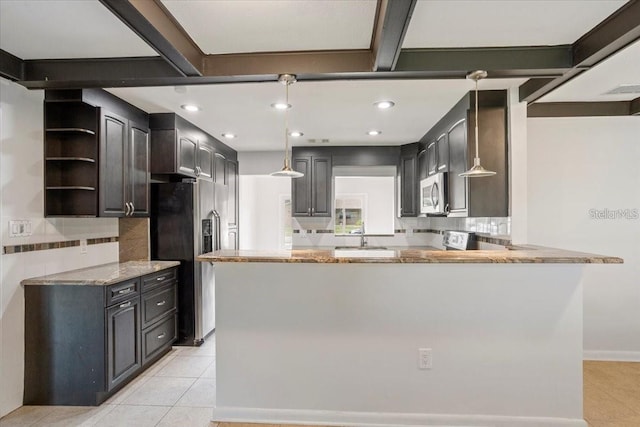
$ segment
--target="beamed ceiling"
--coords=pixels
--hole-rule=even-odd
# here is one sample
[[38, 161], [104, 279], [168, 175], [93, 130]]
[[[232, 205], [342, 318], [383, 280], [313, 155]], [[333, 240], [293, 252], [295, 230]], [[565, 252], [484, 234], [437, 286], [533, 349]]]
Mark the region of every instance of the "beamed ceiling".
[[[290, 89], [295, 102], [291, 114], [309, 138], [328, 138], [336, 144], [399, 144], [418, 140], [472, 85], [464, 76], [474, 69], [487, 69], [490, 79], [481, 82], [481, 89], [519, 88], [520, 100], [537, 106], [531, 115], [544, 116], [579, 111], [587, 115], [594, 107], [581, 104], [601, 102], [600, 112], [637, 113], [639, 93], [605, 94], [620, 85], [640, 84], [640, 0], [624, 1], [613, 0], [581, 2], [558, 0], [443, 1], [429, 0], [245, 0], [221, 1], [157, 0], [101, 0], [68, 1], [2, 0], [0, 4], [0, 75], [32, 89], [101, 87], [150, 112], [176, 111], [219, 138], [221, 132], [233, 131], [245, 137], [228, 143], [238, 150], [279, 149], [282, 123], [267, 107], [281, 96], [282, 86], [273, 84], [281, 73], [297, 74], [298, 83]], [[379, 99], [393, 99], [397, 106], [384, 117], [369, 107]], [[194, 117], [178, 108], [187, 102], [199, 103], [204, 109]], [[384, 127], [383, 136], [373, 141], [364, 135], [366, 129]]]

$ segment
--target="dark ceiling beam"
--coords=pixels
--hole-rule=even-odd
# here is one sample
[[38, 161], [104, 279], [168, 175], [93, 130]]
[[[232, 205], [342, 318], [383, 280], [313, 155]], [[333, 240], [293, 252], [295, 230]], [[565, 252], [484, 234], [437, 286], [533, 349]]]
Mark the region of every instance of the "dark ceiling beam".
[[195, 43], [162, 4], [159, 0], [101, 0], [99, 1], [130, 28], [184, 76], [197, 76], [202, 75], [203, 66], [202, 61], [204, 54]]
[[13, 81], [17, 81], [24, 80], [24, 61], [21, 59], [1, 49], [0, 50], [0, 76]]
[[446, 71], [463, 70], [467, 72], [480, 69], [487, 71], [490, 78], [507, 77], [553, 77], [562, 75], [572, 67], [572, 54], [570, 46], [566, 45], [548, 47], [543, 46], [506, 47], [484, 48], [443, 48], [421, 49], [402, 49], [394, 71]]
[[565, 74], [542, 85], [538, 82], [526, 82], [520, 88], [520, 102], [532, 103], [553, 90], [574, 78], [583, 72], [632, 43], [640, 39], [640, 0], [631, 0], [571, 45], [572, 55], [572, 67]]
[[372, 71], [390, 71], [394, 69], [399, 57], [405, 35], [409, 25], [417, 0], [379, 0], [372, 44], [373, 62]]
[[543, 103], [536, 103], [528, 105], [527, 110], [527, 117], [532, 118], [567, 117], [587, 117], [610, 116], [629, 116], [631, 114], [631, 101], [613, 101], [609, 102], [565, 102]]
[[630, 100], [629, 114], [632, 115], [640, 115], [640, 97], [638, 97], [631, 101]]
[[[59, 83], [65, 88], [99, 87], [105, 82], [120, 82], [119, 86], [135, 86], [137, 80], [159, 78], [175, 78], [184, 77], [161, 57], [142, 57], [138, 58], [107, 58], [85, 59], [41, 60], [30, 60], [24, 61], [24, 79], [20, 83], [29, 88], [50, 88], [49, 83], [53, 85]], [[81, 86], [81, 81], [91, 81], [90, 86]]]
[[212, 77], [221, 76], [231, 76], [275, 74], [332, 73], [371, 72], [371, 52], [367, 50], [346, 50], [344, 51], [324, 51], [290, 52], [257, 53], [241, 54], [206, 55], [204, 59], [204, 76]]

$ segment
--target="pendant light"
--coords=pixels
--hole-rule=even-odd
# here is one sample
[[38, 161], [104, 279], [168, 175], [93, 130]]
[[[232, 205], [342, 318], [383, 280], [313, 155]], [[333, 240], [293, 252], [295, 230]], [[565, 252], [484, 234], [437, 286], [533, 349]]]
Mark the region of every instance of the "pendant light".
[[[290, 165], [289, 148], [289, 144], [288, 137], [289, 139], [288, 118], [288, 107], [285, 110], [285, 152], [284, 165], [281, 170], [271, 173], [271, 176], [299, 178], [305, 175], [292, 169]], [[296, 76], [289, 74], [281, 74], [278, 79], [279, 82], [285, 85], [285, 90], [286, 96], [285, 105], [289, 106], [289, 85], [290, 85], [296, 82]]]
[[479, 150], [478, 121], [479, 123], [478, 106], [478, 81], [486, 77], [488, 72], [481, 70], [477, 70], [467, 75], [467, 79], [475, 80], [475, 153], [474, 164], [472, 168], [460, 174], [458, 176], [471, 178], [478, 177], [486, 177], [496, 175], [496, 172], [487, 170], [480, 163]]

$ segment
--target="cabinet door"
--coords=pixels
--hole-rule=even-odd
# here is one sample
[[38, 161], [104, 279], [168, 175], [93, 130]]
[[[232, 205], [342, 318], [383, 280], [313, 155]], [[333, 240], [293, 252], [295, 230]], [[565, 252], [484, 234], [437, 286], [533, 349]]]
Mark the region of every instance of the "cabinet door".
[[214, 168], [214, 152], [213, 148], [208, 143], [204, 141], [200, 141], [198, 147], [197, 166], [197, 170], [198, 178], [203, 179], [209, 180], [213, 180]]
[[312, 196], [311, 215], [321, 217], [331, 217], [332, 213], [331, 209], [332, 205], [332, 162], [330, 156], [312, 156], [312, 163], [313, 167], [312, 172]]
[[449, 154], [448, 143], [446, 134], [442, 134], [436, 141], [437, 165], [437, 172], [445, 172], [448, 170], [449, 160]]
[[311, 210], [311, 157], [304, 157], [297, 157], [292, 159], [292, 168], [297, 171], [303, 173], [303, 177], [291, 179], [292, 185], [292, 216], [311, 216]]
[[132, 205], [133, 211], [132, 216], [149, 216], [149, 129], [144, 127], [130, 121], [129, 144], [129, 160], [128, 165], [129, 187], [129, 193], [128, 200]]
[[419, 152], [418, 157], [418, 174], [419, 180], [425, 179], [427, 176], [427, 154], [426, 149], [424, 149]]
[[228, 210], [228, 227], [238, 227], [238, 162], [228, 160], [226, 166], [226, 171], [227, 177], [226, 181], [228, 186], [228, 202], [227, 206]]
[[418, 216], [417, 191], [417, 156], [409, 154], [401, 156], [401, 216], [405, 217]]
[[436, 142], [434, 141], [427, 144], [427, 173], [429, 176], [435, 174], [437, 171], [437, 167], [438, 163], [437, 161], [436, 146]]
[[463, 119], [454, 124], [448, 132], [449, 160], [448, 187], [448, 197], [449, 208], [452, 213], [467, 211], [467, 199], [468, 183], [466, 178], [458, 176], [459, 174], [467, 170], [467, 137], [466, 120]]
[[226, 179], [227, 179], [226, 172], [226, 159], [223, 155], [219, 153], [215, 153], [214, 170], [214, 182], [222, 184], [227, 184]]
[[128, 185], [125, 166], [128, 160], [127, 150], [128, 144], [128, 121], [119, 116], [103, 110], [101, 116], [100, 151], [100, 216], [125, 217], [125, 207]]
[[140, 324], [140, 311], [139, 298], [133, 298], [106, 309], [107, 339], [107, 360], [108, 390], [112, 389], [133, 374], [141, 367]]
[[198, 146], [196, 140], [177, 130], [176, 134], [178, 141], [177, 152], [178, 156], [177, 161], [177, 169], [178, 173], [192, 177], [196, 177], [196, 168], [197, 150]]

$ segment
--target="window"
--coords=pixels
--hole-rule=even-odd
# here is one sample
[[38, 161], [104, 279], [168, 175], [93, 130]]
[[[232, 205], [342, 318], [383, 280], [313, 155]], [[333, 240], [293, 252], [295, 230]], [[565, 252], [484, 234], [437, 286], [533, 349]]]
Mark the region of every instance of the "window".
[[364, 208], [366, 205], [366, 194], [337, 194], [335, 200], [335, 222], [334, 233], [337, 235], [343, 235], [362, 234], [362, 226], [365, 215]]

